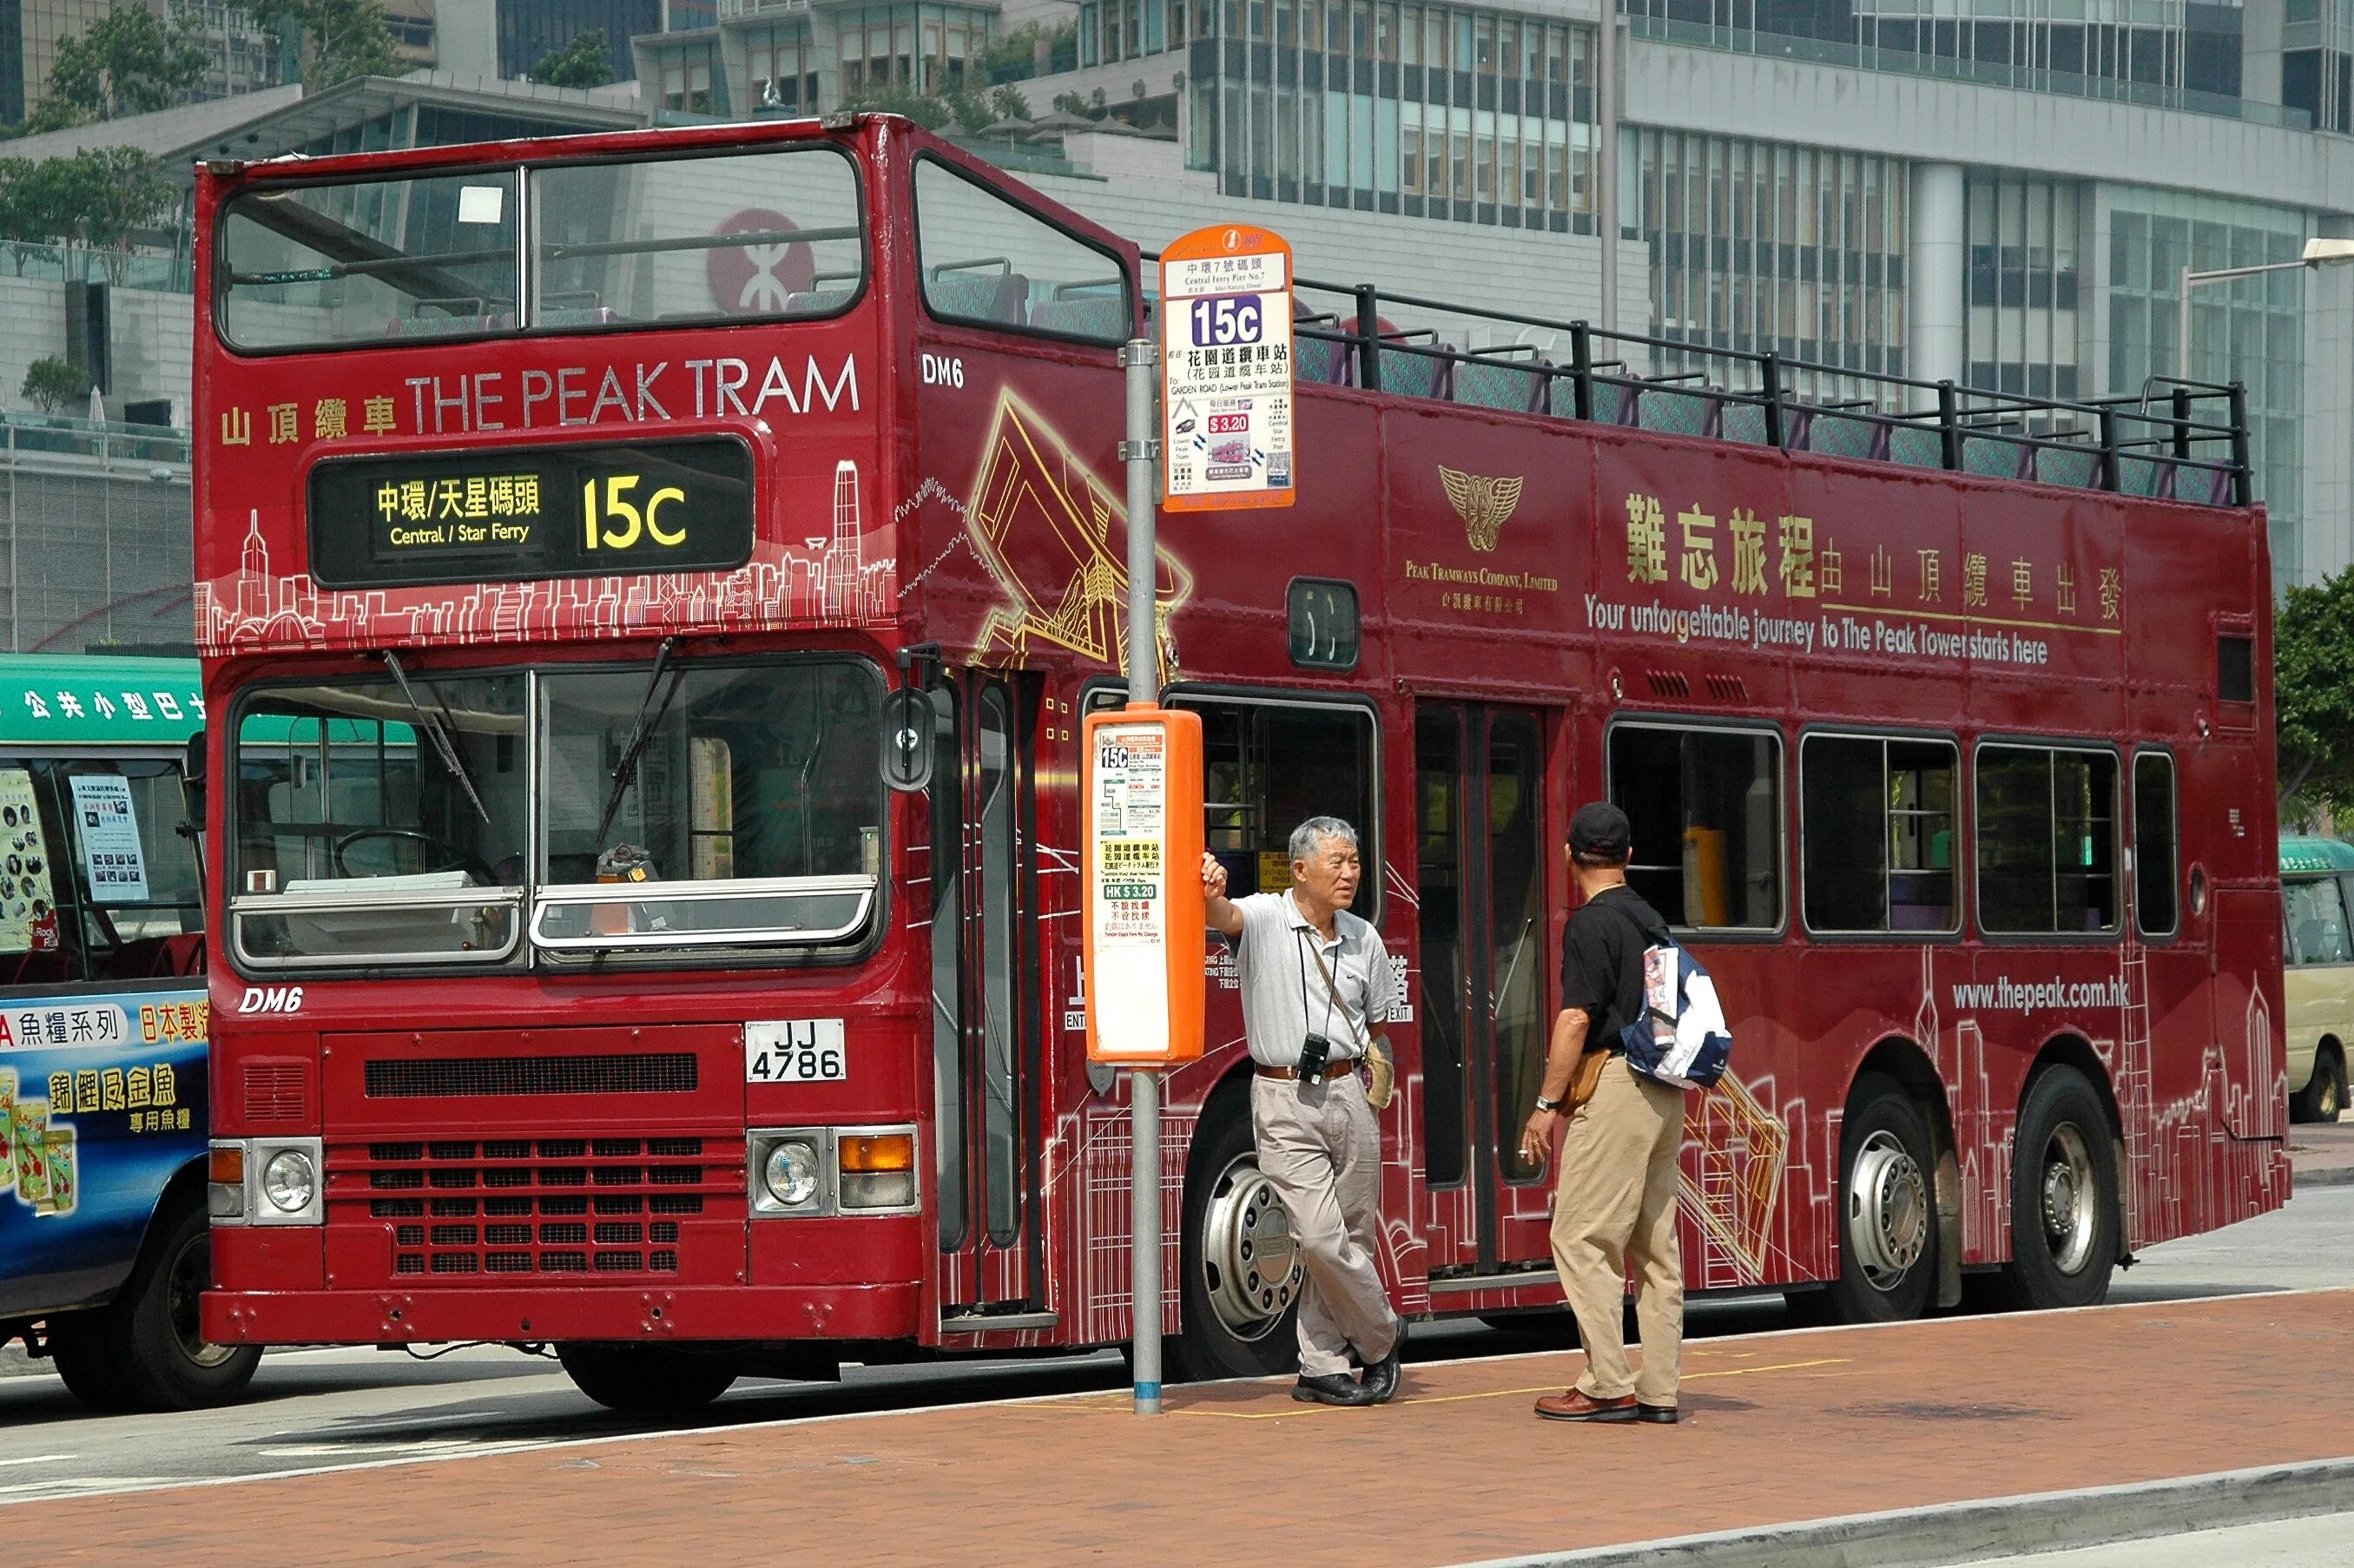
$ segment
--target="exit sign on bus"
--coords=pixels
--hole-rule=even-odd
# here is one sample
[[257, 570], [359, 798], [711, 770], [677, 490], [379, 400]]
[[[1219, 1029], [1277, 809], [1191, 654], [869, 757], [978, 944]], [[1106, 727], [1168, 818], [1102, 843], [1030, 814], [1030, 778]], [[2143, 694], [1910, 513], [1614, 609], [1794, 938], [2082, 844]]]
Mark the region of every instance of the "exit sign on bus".
[[312, 575], [324, 588], [388, 587], [733, 568], [748, 560], [754, 539], [753, 466], [749, 448], [733, 436], [678, 440], [503, 447], [323, 460], [310, 472], [307, 493]]
[[1164, 507], [1172, 511], [1287, 506], [1295, 500], [1292, 266], [1288, 244], [1269, 231], [1250, 225], [1222, 225], [1189, 233], [1168, 247], [1161, 257]]

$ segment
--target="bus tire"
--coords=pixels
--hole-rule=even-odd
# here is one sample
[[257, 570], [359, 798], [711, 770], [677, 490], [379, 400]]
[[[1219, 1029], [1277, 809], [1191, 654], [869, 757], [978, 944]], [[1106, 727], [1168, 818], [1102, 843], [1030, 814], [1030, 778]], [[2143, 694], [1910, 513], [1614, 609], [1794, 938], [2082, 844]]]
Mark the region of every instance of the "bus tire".
[[1935, 1158], [1927, 1123], [1919, 1105], [1895, 1079], [1867, 1072], [1857, 1077], [1841, 1132], [1841, 1174], [1839, 1192], [1839, 1273], [1823, 1289], [1819, 1306], [1838, 1322], [1868, 1323], [1910, 1320], [1922, 1315], [1933, 1296], [1938, 1272], [1937, 1225], [1932, 1174]]
[[[1278, 1375], [1297, 1369], [1296, 1303], [1303, 1273], [1280, 1202], [1257, 1167], [1246, 1092], [1214, 1095], [1198, 1127], [1190, 1155], [1181, 1250], [1182, 1329], [1171, 1361], [1176, 1381]], [[1288, 1265], [1280, 1277], [1267, 1273], [1268, 1259], [1278, 1256]]]
[[2113, 1132], [2102, 1100], [2081, 1072], [2056, 1065], [2034, 1075], [2023, 1098], [2015, 1138], [2012, 1184], [2012, 1261], [1999, 1274], [1995, 1295], [2006, 1306], [2025, 1310], [2094, 1306], [2105, 1298], [2117, 1254], [2118, 1181]]
[[2310, 1081], [2290, 1098], [2291, 1119], [2299, 1122], [2337, 1122], [2345, 1107], [2347, 1095], [2347, 1071], [2343, 1058], [2335, 1042], [2325, 1042], [2318, 1047]]
[[197, 1298], [209, 1283], [209, 1223], [196, 1193], [168, 1201], [156, 1218], [148, 1241], [122, 1292], [105, 1308], [60, 1319], [53, 1330], [53, 1354], [69, 1390], [99, 1410], [179, 1411], [215, 1406], [239, 1398], [250, 1381], [261, 1352], [259, 1347], [214, 1344], [202, 1340], [197, 1320]]
[[683, 1414], [705, 1406], [728, 1390], [741, 1374], [741, 1362], [730, 1353], [699, 1352], [671, 1345], [569, 1343], [557, 1347], [558, 1361], [581, 1393], [603, 1406], [623, 1414], [664, 1415]]

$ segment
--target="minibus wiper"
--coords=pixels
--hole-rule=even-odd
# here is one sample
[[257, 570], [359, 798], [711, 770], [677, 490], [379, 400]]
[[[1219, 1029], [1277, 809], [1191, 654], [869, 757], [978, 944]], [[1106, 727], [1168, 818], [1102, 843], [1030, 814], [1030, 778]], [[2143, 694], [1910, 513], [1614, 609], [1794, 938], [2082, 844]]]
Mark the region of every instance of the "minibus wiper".
[[[441, 715], [430, 714], [419, 703], [394, 650], [383, 650], [383, 659], [420, 726], [431, 740], [446, 768], [457, 779], [486, 827], [494, 825], [465, 761], [447, 732], [443, 720], [446, 705]], [[441, 706], [438, 692], [436, 706]]]
[[641, 754], [652, 736], [653, 730], [674, 697], [679, 682], [675, 677], [658, 707], [653, 703], [676, 641], [666, 637], [658, 648], [649, 684], [637, 711], [632, 731], [610, 776], [610, 789], [593, 838], [600, 846], [619, 810]]

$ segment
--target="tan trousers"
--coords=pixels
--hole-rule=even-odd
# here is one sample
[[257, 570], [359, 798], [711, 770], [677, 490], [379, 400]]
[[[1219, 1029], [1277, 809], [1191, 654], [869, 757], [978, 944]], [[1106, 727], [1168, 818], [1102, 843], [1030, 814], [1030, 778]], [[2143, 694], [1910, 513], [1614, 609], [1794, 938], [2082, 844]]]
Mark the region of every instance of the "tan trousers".
[[[1564, 1134], [1551, 1236], [1554, 1261], [1588, 1363], [1576, 1386], [1596, 1400], [1617, 1400], [1632, 1391], [1645, 1405], [1673, 1406], [1677, 1402], [1682, 1323], [1683, 1279], [1677, 1233], [1678, 1158], [1683, 1133], [1685, 1094], [1635, 1074], [1619, 1057], [1605, 1065], [1594, 1097], [1573, 1115]], [[1637, 1312], [1644, 1359], [1640, 1372], [1630, 1372], [1624, 1341], [1623, 1315], [1628, 1263], [1637, 1270]]]
[[1351, 1345], [1367, 1365], [1387, 1355], [1398, 1328], [1374, 1261], [1380, 1240], [1378, 1130], [1362, 1084], [1353, 1075], [1323, 1085], [1253, 1078], [1252, 1108], [1259, 1169], [1281, 1195], [1305, 1267], [1297, 1323], [1301, 1374], [1348, 1373]]

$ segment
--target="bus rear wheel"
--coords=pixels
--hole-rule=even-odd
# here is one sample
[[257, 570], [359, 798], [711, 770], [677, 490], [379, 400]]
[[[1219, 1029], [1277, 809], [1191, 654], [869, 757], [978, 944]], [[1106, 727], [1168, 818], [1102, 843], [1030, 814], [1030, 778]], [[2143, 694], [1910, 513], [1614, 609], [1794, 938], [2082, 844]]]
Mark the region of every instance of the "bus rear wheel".
[[1298, 1366], [1294, 1310], [1304, 1272], [1280, 1197], [1257, 1166], [1246, 1095], [1218, 1094], [1206, 1107], [1190, 1158], [1181, 1253], [1182, 1330], [1171, 1361], [1177, 1378], [1193, 1381], [1278, 1374]]
[[2012, 1184], [2012, 1260], [1999, 1274], [1996, 1297], [2016, 1308], [2044, 1309], [2097, 1305], [2107, 1293], [2117, 1252], [2118, 1179], [2112, 1130], [2101, 1099], [2083, 1075], [2070, 1066], [2052, 1066], [2034, 1076], [2022, 1103], [2015, 1138]]
[[1931, 1298], [1937, 1273], [1937, 1224], [1933, 1183], [1935, 1155], [1925, 1114], [1911, 1095], [1895, 1080], [1874, 1072], [1858, 1076], [1842, 1128], [1842, 1172], [1840, 1189], [1840, 1265], [1838, 1276], [1825, 1287], [1820, 1303], [1835, 1319], [1854, 1324], [1906, 1320], [1920, 1317]]
[[670, 1345], [568, 1343], [557, 1348], [559, 1362], [578, 1389], [594, 1402], [624, 1414], [663, 1415], [684, 1414], [707, 1405], [727, 1391], [739, 1377], [742, 1364], [734, 1355], [721, 1352], [703, 1353]]

